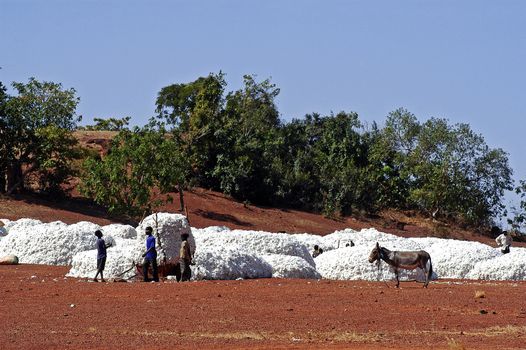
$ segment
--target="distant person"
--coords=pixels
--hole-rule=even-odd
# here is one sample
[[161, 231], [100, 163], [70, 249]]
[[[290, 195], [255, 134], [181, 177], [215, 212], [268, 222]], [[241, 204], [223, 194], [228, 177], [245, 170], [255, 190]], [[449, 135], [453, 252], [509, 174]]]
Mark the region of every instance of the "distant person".
[[188, 242], [189, 234], [185, 233], [181, 235], [182, 242], [180, 249], [180, 258], [181, 280], [182, 282], [191, 280], [191, 270], [190, 265], [193, 264], [192, 260], [192, 256], [190, 246]]
[[103, 275], [103, 272], [105, 268], [106, 259], [107, 257], [107, 253], [106, 248], [111, 247], [111, 243], [106, 244], [106, 243], [102, 238], [103, 234], [100, 230], [96, 230], [95, 235], [97, 238], [96, 247], [97, 245], [97, 272], [93, 280], [94, 282], [98, 282], [97, 278], [100, 273], [101, 281], [105, 282]]
[[509, 232], [505, 231], [503, 231], [495, 240], [498, 246], [501, 247], [501, 253], [506, 254], [510, 252], [510, 247], [512, 243], [512, 238]]
[[346, 243], [346, 247], [352, 247], [356, 245], [354, 243], [351, 239], [350, 243], [348, 243], [350, 242]]
[[4, 223], [1, 219], [0, 221], [0, 237], [5, 236], [7, 235], [7, 231], [4, 226]]
[[146, 241], [146, 252], [141, 256], [144, 258], [142, 267], [143, 277], [144, 282], [149, 282], [148, 274], [148, 270], [150, 265], [152, 266], [153, 282], [159, 282], [157, 260], [156, 243], [155, 238], [153, 235], [153, 231], [152, 227], [148, 226], [145, 230], [147, 236]]
[[321, 248], [317, 245], [315, 245], [314, 248], [314, 250], [312, 254], [312, 257], [315, 258], [321, 254], [323, 253], [323, 249]]

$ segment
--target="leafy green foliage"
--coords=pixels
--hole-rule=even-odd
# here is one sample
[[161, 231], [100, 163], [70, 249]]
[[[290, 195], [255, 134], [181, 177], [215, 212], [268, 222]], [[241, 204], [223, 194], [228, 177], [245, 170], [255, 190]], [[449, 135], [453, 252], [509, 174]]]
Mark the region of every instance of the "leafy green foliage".
[[63, 90], [61, 85], [51, 82], [40, 82], [32, 77], [27, 84], [21, 83], [13, 83], [13, 87], [19, 95], [6, 98], [5, 91], [0, 94], [1, 105], [0, 126], [4, 144], [1, 153], [1, 159], [0, 177], [7, 179], [0, 190], [10, 193], [20, 189], [26, 189], [32, 177], [39, 191], [51, 193], [61, 193], [61, 184], [68, 179], [71, 174], [70, 162], [77, 156], [76, 141], [71, 134], [77, 123], [81, 118], [75, 112], [79, 100], [75, 95], [75, 89]]
[[501, 201], [505, 190], [510, 190], [512, 185], [511, 172], [506, 153], [499, 149], [489, 149], [482, 136], [475, 134], [467, 124], [448, 125], [447, 120], [433, 118], [422, 124], [418, 123], [415, 117], [405, 110], [399, 110], [390, 114], [382, 138], [383, 152], [390, 155], [392, 163], [383, 162], [390, 169], [395, 169], [401, 181], [399, 185], [408, 195], [403, 194], [399, 199], [405, 199], [404, 207], [416, 208], [434, 217], [446, 217], [470, 224], [486, 224], [489, 219], [502, 213], [504, 208]]
[[127, 128], [127, 127], [131, 118], [130, 116], [122, 118], [106, 118], [108, 119], [100, 118], [94, 118], [95, 125], [89, 125], [78, 129], [92, 130], [97, 131], [119, 131]]
[[514, 192], [518, 195], [519, 199], [519, 203], [518, 207], [513, 205], [511, 209], [512, 216], [507, 219], [507, 223], [511, 226], [513, 230], [524, 233], [524, 228], [526, 224], [526, 180], [520, 180], [518, 185], [515, 187]]
[[111, 213], [125, 215], [134, 218], [151, 213], [155, 208], [172, 199], [167, 193], [174, 191], [176, 186], [186, 182], [189, 167], [173, 139], [163, 129], [150, 125], [143, 128], [135, 128], [131, 130], [122, 130], [113, 140], [108, 155], [101, 159], [89, 158], [85, 161], [81, 189], [81, 193], [91, 198], [97, 203], [106, 206]]

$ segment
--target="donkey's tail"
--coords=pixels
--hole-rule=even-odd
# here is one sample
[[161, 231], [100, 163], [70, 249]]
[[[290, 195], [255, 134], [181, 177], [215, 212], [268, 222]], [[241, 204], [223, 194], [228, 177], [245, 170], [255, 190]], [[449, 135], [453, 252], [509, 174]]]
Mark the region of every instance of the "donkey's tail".
[[429, 258], [429, 269], [427, 279], [428, 277], [428, 281], [431, 280], [432, 274], [433, 274], [433, 270], [432, 265], [431, 258]]

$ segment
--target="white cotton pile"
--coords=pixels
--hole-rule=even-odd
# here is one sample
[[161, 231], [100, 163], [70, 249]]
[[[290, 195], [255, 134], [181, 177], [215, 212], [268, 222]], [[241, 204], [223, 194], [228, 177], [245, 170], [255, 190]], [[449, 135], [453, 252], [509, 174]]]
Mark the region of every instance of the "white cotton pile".
[[[511, 247], [511, 253], [504, 255], [497, 249], [481, 243], [435, 238], [403, 238], [371, 229], [357, 231], [349, 229], [338, 231], [323, 237], [309, 234], [288, 234], [253, 231], [231, 230], [223, 226], [215, 226], [202, 229], [190, 229], [186, 217], [176, 214], [161, 213], [147, 217], [136, 229], [127, 225], [109, 225], [102, 227], [85, 221], [70, 226], [61, 222], [43, 223], [37, 220], [23, 219], [14, 221], [2, 220], [7, 234], [0, 241], [0, 256], [13, 254], [19, 257], [21, 263], [29, 263], [55, 265], [73, 265], [68, 276], [81, 277], [93, 277], [96, 269], [95, 230], [101, 229], [107, 242], [114, 245], [108, 249], [105, 278], [118, 277], [135, 263], [142, 261], [141, 255], [145, 250], [145, 227], [152, 226], [157, 241], [158, 263], [165, 257], [170, 261], [178, 261], [182, 233], [188, 233], [191, 248], [195, 252], [194, 279], [277, 278], [320, 278], [348, 280], [392, 280], [395, 273], [383, 262], [378, 266], [368, 262], [368, 256], [377, 243], [390, 250], [425, 250], [430, 254], [434, 272], [441, 278], [500, 280], [526, 280], [526, 248]], [[422, 270], [401, 272], [401, 279], [424, 279]], [[311, 255], [314, 245], [319, 245], [325, 252], [313, 260]], [[121, 277], [129, 277], [135, 273], [133, 269]], [[352, 241], [355, 247], [344, 247]]]
[[34, 219], [27, 218], [23, 218], [18, 220], [13, 221], [7, 220], [2, 220], [4, 223], [4, 227], [8, 232], [14, 227], [18, 227], [19, 230], [30, 229], [31, 226], [42, 224], [42, 221]]
[[307, 247], [291, 235], [279, 233], [272, 233], [260, 231], [248, 231], [238, 230], [215, 232], [211, 232], [204, 230], [196, 230], [194, 236], [199, 250], [209, 250], [209, 248], [222, 247], [253, 255], [277, 254], [286, 255], [297, 256], [302, 258], [314, 267], [314, 262]]
[[526, 248], [513, 248], [512, 246], [510, 253], [506, 254], [502, 254], [498, 251], [495, 258], [476, 262], [471, 271], [467, 274], [466, 278], [470, 279], [493, 280], [526, 280]]
[[272, 254], [261, 256], [263, 260], [271, 266], [272, 270], [272, 277], [277, 278], [288, 278], [311, 279], [318, 279], [322, 277], [315, 268], [304, 259], [300, 257], [295, 256]]
[[129, 225], [115, 224], [112, 224], [101, 227], [101, 231], [105, 237], [105, 235], [111, 236], [116, 239], [118, 238], [129, 239], [133, 239], [137, 238], [137, 233], [134, 227]]
[[[149, 225], [153, 228], [156, 245], [158, 265], [162, 263], [165, 256], [167, 261], [177, 261], [179, 257], [179, 251], [182, 241], [180, 236], [184, 233], [190, 234], [188, 240], [193, 252], [195, 249], [195, 243], [187, 218], [179, 214], [159, 213], [146, 217], [136, 229], [126, 225], [109, 225], [102, 228], [102, 232], [117, 232], [116, 246], [107, 249], [107, 254], [106, 267], [104, 271], [104, 276], [108, 278], [120, 277], [125, 278], [131, 277], [135, 272], [133, 271], [123, 274], [127, 270], [135, 263], [141, 263], [143, 259], [142, 255], [146, 250], [146, 237], [145, 230]], [[96, 269], [96, 250], [79, 253], [74, 257], [72, 267], [68, 275], [74, 277], [92, 277]]]
[[291, 236], [295, 238], [302, 244], [306, 246], [309, 252], [313, 251], [315, 245], [317, 245], [322, 248], [324, 249], [324, 251], [328, 250], [330, 249], [326, 248], [323, 242], [323, 237], [319, 235], [310, 234], [306, 233], [302, 233], [300, 234], [291, 234]]
[[[315, 258], [316, 266], [318, 271], [323, 278], [339, 280], [358, 280], [379, 281], [392, 280], [395, 276], [393, 271], [385, 262], [381, 262], [379, 268], [377, 262], [369, 264], [368, 257], [376, 242], [370, 242], [369, 245], [355, 246], [332, 250], [322, 254]], [[423, 272], [417, 269], [412, 271], [400, 270], [400, 280], [408, 279], [425, 280]], [[433, 278], [437, 278], [435, 274]]]
[[[94, 232], [101, 227], [95, 224], [87, 222], [82, 222], [72, 225], [68, 225], [62, 222], [40, 223], [33, 221], [28, 221], [23, 219], [10, 226], [8, 235], [0, 241], [0, 255], [14, 254], [19, 257], [20, 263], [27, 263], [53, 265], [70, 265], [74, 255], [79, 252], [91, 249], [95, 246], [96, 240]], [[112, 242], [112, 238], [107, 236], [108, 242]]]
[[190, 226], [185, 216], [179, 214], [165, 213], [158, 213], [149, 216], [144, 219], [136, 229], [138, 242], [146, 249], [145, 243], [146, 239], [145, 229], [149, 226], [153, 228], [154, 236], [156, 239], [158, 258], [158, 263], [165, 259], [169, 261], [174, 261], [179, 259], [179, 253], [182, 240], [181, 239], [181, 234], [189, 234], [188, 242], [192, 252], [195, 252], [196, 243]]
[[410, 239], [413, 241], [417, 241], [424, 245], [423, 249], [430, 254], [433, 266], [433, 270], [442, 278], [468, 278], [469, 273], [474, 267], [477, 262], [492, 259], [500, 254], [499, 251], [487, 245], [478, 242], [474, 242], [446, 239], [435, 239], [428, 241], [430, 239]]
[[192, 278], [198, 280], [203, 279], [216, 280], [231, 280], [241, 278], [245, 279], [262, 278], [268, 278], [272, 277], [272, 267], [260, 257], [236, 250], [215, 248], [201, 249], [199, 246], [194, 258], [195, 266], [192, 267]]
[[[140, 255], [141, 248], [135, 239], [129, 239], [115, 238], [115, 244], [107, 249], [107, 258], [104, 273], [105, 278], [132, 278], [136, 273], [135, 264], [139, 261], [134, 261], [132, 257]], [[77, 253], [72, 259], [71, 268], [67, 275], [69, 277], [93, 277], [96, 273], [96, 267], [97, 249]], [[107, 236], [102, 237], [106, 238]]]

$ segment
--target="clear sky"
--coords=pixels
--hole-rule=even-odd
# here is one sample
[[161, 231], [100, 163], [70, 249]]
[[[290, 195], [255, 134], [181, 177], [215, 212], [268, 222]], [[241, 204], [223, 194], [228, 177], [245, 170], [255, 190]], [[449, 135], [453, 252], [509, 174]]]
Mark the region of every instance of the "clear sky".
[[156, 94], [163, 86], [190, 81], [221, 69], [227, 75], [228, 91], [240, 88], [243, 74], [256, 74], [259, 79], [270, 78], [282, 90], [277, 102], [283, 121], [301, 117], [310, 112], [325, 114], [342, 110], [358, 112], [362, 121], [383, 123], [388, 112], [404, 106], [422, 120], [432, 117], [445, 117], [452, 123], [465, 122], [485, 137], [488, 145], [506, 150], [517, 179], [526, 179], [526, 168], [523, 157], [526, 152], [526, 142], [523, 137], [526, 124], [526, 1], [503, 1], [416, 0], [408, 1], [340, 0], [308, 1], [276, 0], [142, 1], [0, 0], [0, 81], [7, 85], [13, 81], [25, 82], [30, 77], [62, 83], [65, 88], [74, 87], [81, 99], [78, 111], [84, 116], [83, 123], [89, 125], [94, 117], [132, 117], [132, 124], [142, 125], [153, 115]]

